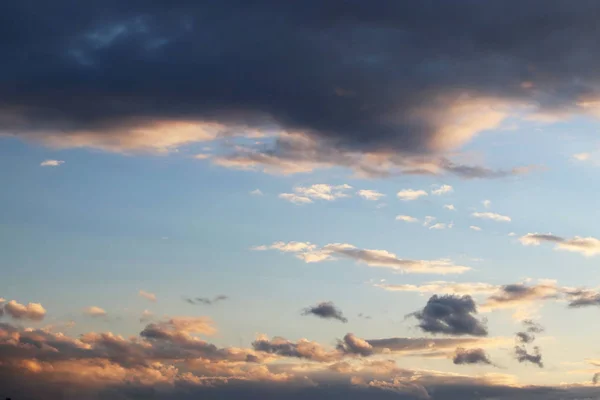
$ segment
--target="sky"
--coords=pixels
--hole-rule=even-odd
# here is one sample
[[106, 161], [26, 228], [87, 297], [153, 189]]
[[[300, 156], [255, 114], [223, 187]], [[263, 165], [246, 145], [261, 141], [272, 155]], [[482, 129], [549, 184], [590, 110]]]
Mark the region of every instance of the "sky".
[[592, 1], [423, 1], [419, 2], [361, 1], [92, 1], [84, 2], [27, 0], [0, 5], [0, 181], [3, 189], [0, 198], [0, 399], [297, 399], [600, 399], [600, 349], [598, 345], [600, 290], [597, 198], [600, 169], [600, 59], [597, 51], [599, 3]]

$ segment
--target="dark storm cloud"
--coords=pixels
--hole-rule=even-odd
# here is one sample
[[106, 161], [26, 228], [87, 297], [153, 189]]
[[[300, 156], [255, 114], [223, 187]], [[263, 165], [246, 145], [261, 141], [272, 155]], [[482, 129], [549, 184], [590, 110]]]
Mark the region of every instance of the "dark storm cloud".
[[469, 296], [444, 295], [444, 296], [433, 295], [422, 310], [415, 312], [409, 315], [419, 320], [418, 327], [426, 332], [435, 334], [440, 333], [444, 334], [457, 335], [487, 336], [488, 332], [486, 327], [483, 322], [479, 320], [473, 315], [477, 313], [477, 308], [473, 299]]
[[457, 348], [453, 358], [453, 363], [458, 365], [461, 364], [486, 364], [490, 365], [492, 363], [487, 355], [484, 350], [480, 348], [468, 349], [461, 348]]
[[224, 295], [218, 295], [213, 298], [202, 297], [192, 298], [187, 297], [183, 299], [187, 302], [187, 303], [195, 305], [213, 305], [217, 303], [228, 299], [228, 296]]
[[[57, 146], [80, 146], [94, 134], [96, 145], [106, 148], [119, 137], [158, 121], [198, 121], [260, 129], [276, 125], [288, 131], [301, 131], [333, 151], [382, 152], [411, 155], [442, 151], [458, 146], [479, 131], [495, 126], [502, 118], [502, 104], [523, 104], [548, 114], [585, 112], [597, 94], [599, 56], [595, 48], [600, 38], [597, 21], [600, 4], [594, 1], [578, 1], [576, 6], [557, 0], [508, 1], [498, 2], [432, 0], [416, 4], [378, 0], [367, 2], [352, 0], [285, 2], [272, 0], [246, 1], [142, 1], [96, 0], [83, 2], [30, 0], [23, 2], [4, 2], [0, 8], [0, 42], [3, 62], [0, 77], [0, 131], [40, 139]], [[505, 173], [450, 163], [440, 168], [470, 177], [487, 177]], [[412, 173], [429, 173], [425, 168], [414, 167]], [[281, 151], [277, 143], [273, 155]], [[69, 143], [60, 142], [68, 135]]]
[[316, 305], [308, 307], [303, 310], [302, 315], [313, 315], [325, 319], [335, 319], [340, 321], [344, 323], [348, 323], [348, 319], [344, 317], [342, 311], [338, 308], [331, 302], [322, 302]]

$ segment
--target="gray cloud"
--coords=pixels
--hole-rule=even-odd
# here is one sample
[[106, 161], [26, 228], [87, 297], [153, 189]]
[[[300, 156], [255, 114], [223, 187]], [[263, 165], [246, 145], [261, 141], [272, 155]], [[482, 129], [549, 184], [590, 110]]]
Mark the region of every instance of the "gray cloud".
[[313, 315], [325, 319], [335, 319], [344, 323], [348, 323], [348, 318], [344, 317], [342, 311], [335, 306], [332, 302], [322, 302], [316, 305], [308, 307], [302, 311], [302, 315]]
[[480, 348], [468, 349], [461, 348], [457, 348], [453, 358], [453, 363], [458, 365], [463, 364], [484, 364], [491, 365], [492, 363], [487, 355], [484, 350]]
[[545, 330], [541, 325], [531, 320], [525, 320], [521, 322], [526, 330], [516, 333], [516, 340], [519, 345], [515, 346], [514, 350], [516, 358], [519, 362], [529, 362], [537, 365], [541, 368], [543, 368], [541, 349], [537, 346], [533, 346], [533, 353], [530, 353], [525, 346], [532, 343], [536, 340], [534, 333], [541, 333]]
[[519, 238], [519, 239], [522, 244], [526, 246], [537, 246], [544, 242], [556, 243], [555, 249], [560, 250], [580, 253], [589, 257], [600, 254], [600, 240], [594, 237], [584, 237], [576, 236], [572, 238], [565, 238], [550, 234], [529, 233]]
[[228, 299], [229, 297], [225, 295], [218, 295], [213, 298], [201, 297], [191, 298], [187, 297], [183, 299], [189, 304], [196, 305], [213, 305], [217, 303]]
[[515, 350], [516, 359], [520, 362], [529, 362], [537, 365], [541, 368], [543, 368], [542, 356], [540, 350], [538, 346], [533, 346], [533, 353], [529, 353], [524, 347], [520, 346], [516, 346], [514, 350]]
[[486, 327], [483, 322], [476, 319], [474, 315], [477, 314], [477, 308], [475, 303], [471, 296], [466, 295], [462, 296], [450, 295], [439, 296], [433, 295], [422, 310], [415, 312], [409, 315], [416, 318], [419, 322], [418, 327], [426, 332], [435, 334], [440, 333], [454, 335], [462, 335], [487, 336], [488, 332]]

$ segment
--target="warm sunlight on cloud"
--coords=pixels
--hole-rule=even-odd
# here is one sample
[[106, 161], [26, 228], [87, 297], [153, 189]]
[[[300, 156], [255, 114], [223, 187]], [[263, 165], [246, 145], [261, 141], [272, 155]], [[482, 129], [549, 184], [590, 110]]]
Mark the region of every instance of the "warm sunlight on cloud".
[[411, 223], [418, 222], [418, 219], [411, 216], [405, 215], [397, 215], [395, 218], [395, 220], [400, 221], [407, 222]]
[[368, 190], [364, 189], [357, 192], [357, 195], [367, 200], [374, 201], [376, 201], [385, 196], [385, 195], [375, 190]]
[[423, 190], [403, 189], [405, 190], [398, 191], [397, 196], [400, 200], [407, 201], [415, 200], [421, 197], [426, 196], [429, 194]]
[[155, 294], [153, 293], [147, 292], [143, 290], [140, 290], [138, 293], [139, 296], [144, 298], [153, 302], [156, 302], [157, 299]]
[[99, 317], [106, 316], [107, 312], [103, 309], [99, 307], [95, 306], [91, 306], [84, 310], [85, 314], [86, 314], [92, 317]]
[[539, 246], [542, 242], [555, 243], [555, 250], [562, 250], [572, 252], [577, 252], [589, 257], [594, 256], [600, 253], [600, 240], [593, 237], [582, 237], [576, 236], [572, 238], [568, 239], [559, 236], [548, 234], [529, 233], [519, 238], [519, 241], [526, 246]]

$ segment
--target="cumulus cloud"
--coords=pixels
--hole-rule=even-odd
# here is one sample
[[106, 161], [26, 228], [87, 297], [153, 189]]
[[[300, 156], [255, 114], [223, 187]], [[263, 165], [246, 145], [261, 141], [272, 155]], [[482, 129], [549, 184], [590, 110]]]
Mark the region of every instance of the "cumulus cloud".
[[424, 219], [423, 226], [427, 227], [427, 226], [431, 225], [432, 222], [436, 220], [436, 217], [430, 216], [426, 216]]
[[294, 193], [283, 193], [279, 195], [279, 198], [289, 201], [296, 204], [304, 204], [311, 203], [315, 200], [320, 200], [331, 201], [349, 196], [346, 191], [353, 188], [349, 185], [345, 184], [336, 186], [325, 184], [315, 184], [308, 187], [301, 187], [299, 186], [294, 188]]
[[456, 211], [456, 210], [455, 206], [451, 204], [448, 204], [443, 206], [444, 208], [449, 210], [452, 211]]
[[472, 226], [469, 226], [469, 228], [475, 231], [479, 231], [483, 230], [479, 227], [474, 225], [470, 225]]
[[262, 352], [287, 357], [292, 357], [324, 362], [334, 361], [340, 359], [340, 354], [334, 350], [328, 350], [322, 347], [319, 343], [310, 341], [306, 339], [300, 339], [296, 343], [280, 337], [275, 337], [271, 339], [261, 334], [252, 344], [253, 349]]
[[249, 193], [254, 196], [260, 196], [264, 195], [262, 191], [260, 189], [256, 189], [249, 192]]
[[99, 317], [106, 316], [107, 312], [103, 309], [99, 307], [95, 306], [90, 306], [84, 310], [84, 313], [92, 317]]
[[398, 192], [397, 191], [397, 196], [400, 200], [407, 201], [412, 201], [424, 196], [428, 196], [428, 193], [426, 191], [422, 190], [406, 189], [404, 189]]
[[140, 290], [138, 293], [139, 296], [144, 298], [153, 302], [156, 302], [157, 299], [155, 294], [153, 293], [147, 292], [143, 290]]
[[488, 334], [487, 328], [484, 323], [476, 318], [477, 308], [475, 303], [471, 296], [467, 295], [460, 296], [454, 295], [442, 295], [444, 296], [433, 295], [422, 310], [410, 314], [408, 315], [415, 318], [419, 321], [418, 327], [425, 332], [436, 334], [487, 336]]
[[21, 304], [14, 300], [12, 300], [3, 304], [3, 311], [14, 319], [23, 320], [39, 321], [43, 320], [46, 314], [46, 310], [41, 304], [37, 303], [28, 303], [27, 305]]
[[349, 321], [343, 314], [341, 310], [335, 306], [333, 302], [321, 302], [316, 305], [308, 307], [302, 311], [302, 315], [313, 315], [325, 319], [334, 319], [345, 323]]
[[519, 239], [522, 244], [526, 246], [539, 246], [542, 242], [555, 243], [555, 250], [562, 250], [572, 252], [577, 252], [589, 257], [594, 256], [600, 253], [600, 240], [593, 237], [582, 237], [576, 236], [569, 239], [551, 234], [529, 233], [519, 238]]
[[431, 194], [434, 195], [440, 196], [441, 195], [453, 192], [453, 187], [449, 185], [445, 184], [441, 185], [440, 185], [435, 189], [431, 190]]
[[57, 167], [65, 163], [65, 161], [59, 160], [48, 159], [40, 163], [40, 166], [45, 167]]
[[440, 230], [453, 228], [453, 224], [452, 222], [450, 223], [436, 223], [430, 226], [429, 229]]
[[184, 298], [185, 301], [190, 304], [199, 305], [213, 305], [228, 299], [229, 297], [225, 295], [218, 295], [212, 298], [204, 297], [188, 298]]
[[457, 348], [453, 358], [453, 363], [457, 365], [468, 364], [484, 364], [491, 365], [492, 363], [487, 355], [484, 350], [480, 348], [466, 349], [458, 347], [460, 348]]
[[379, 192], [375, 190], [368, 190], [364, 189], [357, 192], [357, 195], [367, 200], [374, 201], [376, 201], [385, 196], [384, 194]]
[[507, 216], [495, 213], [489, 212], [475, 212], [471, 214], [472, 216], [477, 218], [491, 220], [501, 222], [510, 222], [511, 218]]
[[411, 223], [418, 222], [418, 219], [414, 217], [406, 215], [397, 215], [395, 218], [395, 220], [400, 221], [407, 222]]

